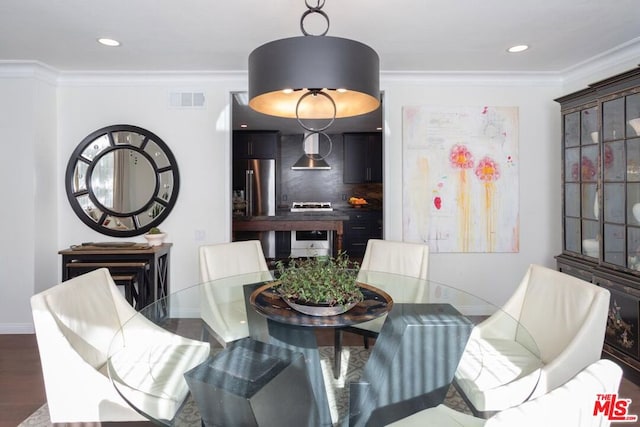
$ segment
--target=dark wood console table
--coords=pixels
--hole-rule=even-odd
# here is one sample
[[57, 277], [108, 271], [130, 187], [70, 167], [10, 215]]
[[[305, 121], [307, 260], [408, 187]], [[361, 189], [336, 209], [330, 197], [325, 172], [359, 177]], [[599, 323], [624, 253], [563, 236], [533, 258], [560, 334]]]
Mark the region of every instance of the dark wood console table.
[[76, 245], [58, 252], [62, 257], [61, 269], [63, 281], [88, 271], [103, 267], [108, 268], [112, 275], [128, 271], [136, 273], [138, 278], [138, 288], [139, 300], [136, 304], [136, 308], [139, 309], [169, 294], [169, 272], [171, 243], [165, 243], [158, 246], [149, 246], [145, 244], [138, 244], [131, 246], [100, 247], [88, 245]]

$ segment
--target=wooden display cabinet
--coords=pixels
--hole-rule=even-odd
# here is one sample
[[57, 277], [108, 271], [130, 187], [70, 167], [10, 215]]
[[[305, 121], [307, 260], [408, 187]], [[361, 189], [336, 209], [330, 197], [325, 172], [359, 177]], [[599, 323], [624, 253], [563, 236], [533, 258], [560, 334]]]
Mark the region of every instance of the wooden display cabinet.
[[605, 353], [622, 363], [627, 371], [631, 370], [640, 379], [640, 353], [638, 344], [640, 299], [640, 67], [593, 84], [585, 89], [557, 99], [561, 106], [562, 122], [562, 144], [563, 252], [556, 257], [558, 270], [592, 282], [611, 290], [611, 302], [605, 340]]

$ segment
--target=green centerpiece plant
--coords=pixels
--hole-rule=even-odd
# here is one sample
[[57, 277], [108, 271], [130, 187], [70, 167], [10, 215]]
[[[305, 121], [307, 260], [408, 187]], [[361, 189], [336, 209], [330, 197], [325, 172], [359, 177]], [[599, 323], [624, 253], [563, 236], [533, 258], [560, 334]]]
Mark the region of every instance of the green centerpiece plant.
[[337, 257], [315, 257], [303, 259], [290, 259], [287, 265], [281, 261], [276, 262], [276, 279], [275, 289], [293, 308], [298, 309], [298, 305], [312, 305], [343, 308], [342, 311], [331, 310], [331, 314], [336, 314], [348, 310], [363, 299], [363, 295], [356, 281], [358, 263], [350, 261], [345, 252], [340, 252]]

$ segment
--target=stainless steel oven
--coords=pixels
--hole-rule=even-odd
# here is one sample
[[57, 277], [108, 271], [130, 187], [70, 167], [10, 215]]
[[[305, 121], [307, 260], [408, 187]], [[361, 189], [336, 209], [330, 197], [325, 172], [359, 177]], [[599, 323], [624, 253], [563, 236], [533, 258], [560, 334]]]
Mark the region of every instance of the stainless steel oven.
[[[332, 254], [333, 240], [333, 232], [325, 230], [299, 231], [295, 230], [291, 232], [291, 257], [306, 257], [329, 256]], [[292, 212], [325, 212], [333, 210], [330, 203], [326, 202], [293, 202], [291, 209]]]
[[291, 257], [308, 257], [327, 256], [331, 254], [332, 234], [329, 230], [298, 231], [291, 231]]

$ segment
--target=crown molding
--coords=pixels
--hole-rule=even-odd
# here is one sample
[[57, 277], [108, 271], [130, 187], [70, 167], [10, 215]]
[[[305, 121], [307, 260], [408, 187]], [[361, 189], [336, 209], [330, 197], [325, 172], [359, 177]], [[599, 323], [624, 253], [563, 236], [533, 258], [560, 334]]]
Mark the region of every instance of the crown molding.
[[[109, 86], [118, 85], [153, 86], [170, 84], [175, 85], [187, 85], [196, 83], [218, 83], [222, 81], [245, 87], [247, 83], [247, 71], [233, 71], [223, 72], [213, 71], [193, 72], [141, 71], [133, 72], [116, 71], [112, 72], [60, 72], [57, 81], [60, 86]], [[546, 73], [528, 72], [462, 72], [458, 71], [442, 72], [421, 72], [381, 71], [380, 76], [382, 83], [400, 82], [421, 85], [458, 85], [462, 84], [496, 86], [511, 86], [532, 85], [537, 86], [562, 85], [562, 77], [558, 73], [550, 72]]]
[[59, 72], [53, 68], [41, 62], [37, 61], [0, 60], [0, 79], [7, 78], [30, 78], [45, 82], [49, 84], [56, 85], [57, 83]]
[[[640, 64], [640, 36], [614, 48], [560, 71], [546, 72], [454, 71], [380, 71], [381, 85], [392, 83], [447, 86], [460, 85], [489, 86], [560, 86], [564, 87], [583, 86], [591, 82], [626, 70]], [[32, 78], [59, 86], [118, 86], [127, 85], [136, 86], [183, 85], [224, 82], [241, 87], [247, 87], [247, 70], [229, 71], [62, 71], [38, 61], [0, 60], [0, 78]]]
[[[211, 82], [216, 83], [223, 81], [246, 87], [247, 82], [247, 70], [222, 72], [218, 71], [185, 72], [175, 71], [144, 71], [128, 72], [124, 71], [102, 72], [59, 72], [58, 84], [62, 86], [103, 86], [120, 85], [153, 86], [170, 84], [175, 85], [187, 85], [194, 82], [203, 83]], [[381, 71], [380, 76], [382, 83], [389, 82], [400, 82], [416, 84], [437, 85], [458, 85], [462, 84], [495, 86], [496, 85], [562, 85], [562, 78], [558, 73], [550, 72], [546, 73], [530, 72], [462, 72], [458, 71], [428, 72]]]
[[58, 81], [59, 86], [119, 86], [126, 85], [141, 86], [176, 85], [187, 85], [195, 83], [199, 84], [208, 82], [213, 83], [226, 82], [236, 85], [240, 83], [246, 86], [247, 78], [247, 71], [113, 71], [97, 72], [93, 71], [77, 72], [65, 72], [59, 72]]
[[490, 71], [440, 71], [436, 72], [426, 71], [381, 71], [381, 81], [383, 84], [388, 83], [399, 83], [416, 85], [439, 86], [469, 85], [480, 86], [561, 86], [563, 81], [562, 75], [556, 72], [512, 72]]
[[585, 87], [590, 83], [623, 72], [640, 65], [640, 36], [589, 59], [569, 67], [561, 72], [564, 81], [563, 83], [565, 87]]
[[[0, 77], [42, 78], [51, 83], [61, 86], [124, 86], [190, 85], [195, 82], [199, 84], [208, 82], [217, 83], [224, 81], [240, 87], [247, 87], [247, 71], [195, 71], [191, 72], [179, 71], [60, 71], [37, 61], [0, 61]], [[562, 79], [560, 74], [552, 72], [541, 73], [537, 72], [482, 72], [440, 71], [436, 72], [426, 71], [380, 71], [381, 83], [407, 83], [419, 85], [462, 85], [460, 84], [493, 86], [547, 85], [562, 85]]]

